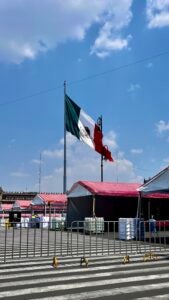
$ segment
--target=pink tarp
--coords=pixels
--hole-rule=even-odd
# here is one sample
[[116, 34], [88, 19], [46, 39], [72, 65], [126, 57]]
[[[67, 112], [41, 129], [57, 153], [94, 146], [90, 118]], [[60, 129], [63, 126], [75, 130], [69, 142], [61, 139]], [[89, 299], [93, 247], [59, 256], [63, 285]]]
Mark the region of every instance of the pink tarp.
[[4, 211], [11, 210], [11, 209], [13, 205], [14, 204], [1, 204], [1, 208], [3, 212]]
[[74, 184], [69, 193], [74, 190], [77, 186], [78, 185], [80, 185], [87, 189], [87, 190], [93, 194], [99, 195], [114, 196], [118, 196], [137, 197], [138, 195], [138, 193], [136, 189], [141, 185], [137, 183], [121, 183], [103, 182], [83, 181], [78, 181], [78, 182]]
[[13, 208], [15, 208], [26, 209], [30, 207], [31, 201], [29, 200], [16, 200], [13, 206]]
[[38, 194], [31, 202], [31, 205], [30, 205], [33, 210], [37, 210], [39, 211], [43, 208], [41, 207], [48, 209], [53, 209], [59, 211], [65, 211], [67, 208], [67, 195], [63, 194], [58, 194], [40, 193], [42, 194]]
[[[104, 182], [84, 181], [78, 181], [73, 185], [68, 194], [68, 195], [79, 186], [81, 186], [86, 189], [92, 194], [104, 196], [113, 196], [132, 197], [138, 197], [139, 193], [137, 189], [142, 185], [138, 183], [122, 183]], [[148, 198], [160, 198], [169, 199], [169, 194], [158, 193], [154, 194], [148, 195]]]
[[43, 193], [36, 195], [39, 196], [46, 204], [53, 203], [65, 203], [66, 205], [67, 201], [67, 196], [64, 194], [48, 194]]

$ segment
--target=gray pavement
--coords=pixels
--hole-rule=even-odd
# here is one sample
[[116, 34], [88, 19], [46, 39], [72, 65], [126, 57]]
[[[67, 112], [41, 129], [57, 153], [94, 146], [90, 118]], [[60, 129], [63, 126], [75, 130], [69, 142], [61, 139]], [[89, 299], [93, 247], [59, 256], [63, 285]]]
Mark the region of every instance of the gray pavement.
[[[12, 229], [6, 230], [1, 228], [0, 233], [0, 299], [22, 300], [35, 299], [52, 300], [115, 299], [169, 299], [169, 286], [168, 282], [169, 272], [169, 250], [167, 244], [155, 243], [151, 243], [150, 239], [144, 242], [131, 240], [132, 241], [121, 241], [105, 234], [97, 235], [85, 235], [75, 232], [71, 234], [67, 232], [35, 229]], [[83, 255], [90, 261], [88, 267], [80, 265], [80, 260]], [[151, 259], [144, 261], [144, 255], [150, 251], [157, 255]], [[58, 265], [55, 269], [51, 263], [55, 254], [58, 260]], [[129, 263], [124, 264], [123, 259], [127, 253], [130, 259]]]
[[22, 259], [11, 261], [5, 264], [0, 264], [0, 299], [22, 299], [26, 300], [31, 299], [59, 300], [108, 299], [169, 299], [169, 286], [168, 282], [169, 266], [168, 253], [158, 255], [157, 260], [144, 262], [142, 254], [130, 255], [130, 263], [124, 264], [122, 255], [89, 257], [89, 266], [80, 266], [80, 257], [58, 257], [58, 267], [53, 269], [52, 262], [52, 257], [26, 259]]

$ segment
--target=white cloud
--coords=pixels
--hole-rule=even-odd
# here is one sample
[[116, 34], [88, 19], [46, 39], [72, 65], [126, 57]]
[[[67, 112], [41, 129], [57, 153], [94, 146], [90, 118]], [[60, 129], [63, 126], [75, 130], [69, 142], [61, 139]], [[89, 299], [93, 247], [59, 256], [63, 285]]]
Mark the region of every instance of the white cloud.
[[162, 120], [160, 120], [156, 125], [157, 132], [160, 134], [162, 134], [164, 132], [169, 131], [169, 120], [168, 123]]
[[[100, 163], [100, 157], [91, 153], [87, 152], [87, 157], [85, 151], [83, 151], [83, 157], [82, 155], [82, 151], [76, 151], [76, 157], [70, 157], [67, 166], [67, 187], [69, 190], [74, 183], [80, 180], [96, 181], [100, 181], [101, 176]], [[109, 162], [104, 162], [104, 181], [115, 182], [135, 182], [142, 183], [144, 179], [140, 176], [136, 175], [134, 166], [132, 162], [123, 157], [123, 158], [114, 161], [113, 163]], [[50, 192], [63, 192], [63, 167], [59, 167], [54, 169], [51, 173], [46, 176], [42, 177], [42, 190]], [[78, 152], [81, 156], [77, 157]]]
[[131, 92], [133, 92], [141, 88], [142, 87], [138, 84], [135, 84], [131, 83], [129, 89], [128, 90], [129, 94]]
[[99, 34], [91, 48], [91, 54], [95, 54], [99, 57], [103, 58], [109, 55], [113, 51], [118, 51], [127, 48], [132, 37], [130, 34], [125, 37], [122, 36], [122, 30], [127, 27], [130, 23], [132, 18], [131, 6], [133, 1], [131, 0], [113, 0], [115, 1], [110, 1], [109, 5], [109, 10], [105, 19], [106, 20], [103, 24], [99, 32]]
[[[49, 149], [43, 150], [42, 154], [44, 157], [52, 159], [57, 158], [63, 158], [64, 153], [63, 149], [64, 143], [64, 138], [61, 138], [57, 146], [57, 149], [51, 150]], [[69, 148], [70, 150], [72, 146], [73, 148], [77, 143], [77, 138], [71, 134], [69, 133], [67, 133], [66, 136], [67, 155], [68, 157], [69, 153]]]
[[147, 0], [146, 15], [147, 13], [148, 27], [151, 28], [161, 28], [167, 26], [169, 26], [169, 0]]
[[164, 161], [164, 162], [168, 164], [169, 164], [169, 157], [162, 160]]
[[92, 52], [100, 55], [107, 54], [114, 50], [120, 50], [127, 47], [131, 36], [121, 37], [122, 30], [128, 26], [132, 18], [131, 7], [133, 0], [68, 0], [64, 1], [58, 0], [50, 0], [46, 1], [38, 0], [17, 0], [13, 1], [9, 0], [0, 0], [0, 61], [16, 63], [20, 63], [25, 59], [34, 59], [40, 53], [45, 52], [58, 46], [59, 44], [64, 43], [68, 40], [73, 40], [82, 41], [85, 37], [87, 30], [96, 24], [99, 29], [99, 35], [94, 44]]
[[10, 176], [24, 178], [22, 177], [27, 177], [30, 175], [21, 171], [17, 171], [15, 172], [11, 172]]
[[113, 27], [111, 23], [106, 23], [102, 28], [100, 31], [99, 35], [95, 41], [94, 45], [91, 48], [91, 52], [89, 53], [93, 54], [95, 53], [98, 57], [103, 58], [110, 55], [112, 51], [118, 51], [127, 48], [130, 40], [132, 39], [131, 35], [129, 35], [125, 38], [122, 38], [119, 33], [115, 33], [111, 31], [113, 31]]
[[12, 146], [16, 143], [16, 139], [14, 138], [12, 138], [9, 142], [8, 148], [12, 148]]
[[153, 67], [153, 64], [154, 63], [150, 62], [145, 66], [149, 69]]
[[37, 164], [38, 165], [43, 164], [43, 161], [39, 159], [33, 159], [32, 158], [31, 163]]
[[[77, 138], [71, 134], [72, 133], [67, 132], [66, 138], [67, 142], [67, 145], [71, 146], [72, 145], [76, 144], [77, 142]], [[64, 144], [64, 138], [62, 138], [61, 140], [60, 138], [59, 144], [63, 146]]]
[[103, 137], [103, 144], [109, 146], [107, 147], [111, 148], [112, 151], [116, 150], [118, 147], [117, 142], [116, 138], [117, 140], [117, 136], [115, 132], [114, 131], [110, 131], [108, 134]]
[[[79, 141], [75, 138], [73, 143], [70, 137], [70, 143], [71, 144], [67, 143], [67, 182], [68, 190], [72, 185], [72, 184], [79, 180], [83, 180], [100, 181], [101, 172], [100, 167], [100, 155], [85, 144]], [[113, 163], [104, 161], [104, 181], [121, 182], [143, 182], [143, 178], [136, 175], [134, 166], [132, 162], [125, 158], [125, 153], [118, 151], [118, 157], [116, 158], [115, 154], [118, 148], [116, 133], [112, 131], [111, 131], [104, 136], [104, 142], [109, 148], [112, 153], [114, 159]], [[45, 191], [54, 192], [62, 192], [63, 188], [63, 160], [58, 158], [56, 161], [56, 165], [45, 175], [43, 171], [41, 190]], [[47, 157], [46, 158], [45, 164], [48, 164]], [[60, 148], [60, 142], [57, 147]], [[57, 148], [55, 151], [57, 152]]]
[[12, 144], [16, 142], [16, 139], [14, 138], [10, 140], [11, 145]]
[[139, 154], [143, 153], [143, 149], [131, 149], [130, 153], [131, 152], [133, 154]]
[[62, 158], [63, 156], [63, 149], [58, 149], [54, 150], [53, 151], [51, 150], [45, 150], [42, 152], [43, 156], [49, 157], [52, 158]]

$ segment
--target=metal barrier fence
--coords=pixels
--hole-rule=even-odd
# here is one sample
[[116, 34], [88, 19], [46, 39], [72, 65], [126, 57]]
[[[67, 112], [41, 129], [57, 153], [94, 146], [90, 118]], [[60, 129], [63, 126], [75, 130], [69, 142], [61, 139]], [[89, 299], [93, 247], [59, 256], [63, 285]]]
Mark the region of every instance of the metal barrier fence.
[[159, 252], [169, 250], [168, 239], [169, 241], [169, 228], [167, 227], [169, 221], [162, 221], [158, 222], [158, 227], [153, 227], [150, 222], [136, 220], [135, 223], [131, 222], [101, 221], [95, 220], [89, 221], [75, 221], [70, 224], [70, 226], [65, 222], [61, 221], [49, 222], [43, 222], [34, 223], [30, 222], [26, 224], [17, 223], [5, 224], [5, 226], [0, 228], [0, 262], [5, 262], [12, 259], [51, 256], [83, 256], [104, 255], [142, 253], [149, 251]]

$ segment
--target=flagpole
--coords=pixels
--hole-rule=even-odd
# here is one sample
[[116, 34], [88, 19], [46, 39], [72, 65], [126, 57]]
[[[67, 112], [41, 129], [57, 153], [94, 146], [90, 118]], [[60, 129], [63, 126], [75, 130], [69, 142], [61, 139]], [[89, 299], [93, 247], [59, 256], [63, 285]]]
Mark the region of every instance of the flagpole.
[[66, 194], [67, 188], [67, 181], [66, 166], [67, 165], [66, 162], [67, 164], [66, 159], [66, 81], [64, 81], [64, 163], [63, 178], [63, 193]]
[[[103, 162], [104, 158], [102, 154], [101, 155], [101, 182], [103, 182]], [[98, 119], [97, 123], [100, 128], [102, 134], [102, 128], [103, 130], [102, 125], [102, 114]]]
[[[101, 182], [103, 182], [103, 161], [104, 157], [103, 159], [103, 154], [101, 154]], [[102, 114], [100, 118], [101, 120], [101, 128], [100, 126], [101, 130], [101, 134], [103, 130], [101, 129], [103, 129], [102, 124]]]
[[40, 153], [39, 166], [39, 195], [41, 192], [41, 177], [42, 173], [41, 175], [42, 171], [42, 153]]

